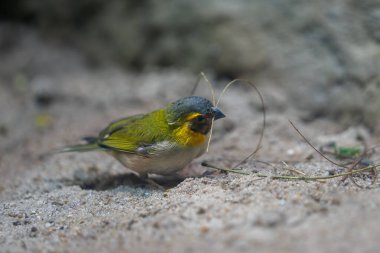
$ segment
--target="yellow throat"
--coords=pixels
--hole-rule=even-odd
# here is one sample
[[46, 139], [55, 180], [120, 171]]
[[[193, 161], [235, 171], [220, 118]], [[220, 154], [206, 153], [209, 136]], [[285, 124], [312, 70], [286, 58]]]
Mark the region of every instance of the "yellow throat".
[[186, 117], [186, 123], [179, 127], [174, 130], [174, 135], [177, 142], [184, 146], [193, 146], [191, 147], [202, 145], [205, 141], [207, 136], [201, 133], [194, 132], [194, 131], [190, 129], [188, 121], [200, 115], [199, 113], [193, 113]]

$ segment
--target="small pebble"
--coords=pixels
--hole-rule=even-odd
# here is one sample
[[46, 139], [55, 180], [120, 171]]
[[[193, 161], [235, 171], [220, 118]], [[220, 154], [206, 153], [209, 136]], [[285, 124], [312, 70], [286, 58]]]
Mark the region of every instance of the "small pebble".
[[16, 221], [12, 223], [14, 226], [18, 226], [22, 224], [21, 223], [20, 221]]
[[200, 207], [197, 212], [198, 215], [204, 214], [206, 211], [203, 207]]
[[291, 156], [295, 154], [295, 153], [294, 149], [288, 149], [286, 153], [287, 153], [287, 155]]
[[36, 237], [37, 235], [37, 231], [39, 230], [35, 227], [33, 227], [31, 228], [30, 237]]
[[200, 231], [201, 233], [205, 233], [209, 232], [209, 227], [205, 225], [204, 225], [200, 227]]

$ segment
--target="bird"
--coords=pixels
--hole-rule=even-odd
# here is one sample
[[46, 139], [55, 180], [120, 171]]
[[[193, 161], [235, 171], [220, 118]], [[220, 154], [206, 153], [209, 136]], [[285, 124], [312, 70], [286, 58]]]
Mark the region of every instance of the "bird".
[[65, 147], [58, 152], [75, 152], [98, 151], [105, 152], [115, 158], [123, 165], [139, 175], [141, 179], [148, 179], [148, 174], [154, 174], [166, 176], [170, 175], [174, 175], [180, 170], [187, 166], [194, 159], [205, 153], [208, 143], [212, 126], [214, 121], [225, 117], [225, 114], [218, 108], [214, 106], [212, 102], [205, 98], [200, 96], [188, 96], [171, 103], [163, 108], [144, 114], [140, 114], [126, 117], [112, 122], [99, 133], [97, 137], [88, 137], [84, 138], [87, 143]]

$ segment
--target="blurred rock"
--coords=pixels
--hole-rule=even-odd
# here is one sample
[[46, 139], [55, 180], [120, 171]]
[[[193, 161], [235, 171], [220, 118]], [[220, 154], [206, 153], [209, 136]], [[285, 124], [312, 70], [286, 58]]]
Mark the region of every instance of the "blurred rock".
[[[151, 0], [137, 1], [127, 1], [113, 0], [107, 2], [82, 0], [77, 1], [19, 0], [15, 2], [8, 0], [0, 3], [0, 15], [3, 19], [31, 24], [39, 29], [45, 36], [58, 38], [82, 48], [96, 65], [110, 58], [130, 69], [139, 70], [161, 67], [189, 68], [196, 72], [210, 70], [216, 73], [218, 77], [229, 78], [248, 77], [258, 85], [271, 83], [285, 90], [289, 101], [305, 111], [305, 118], [312, 119], [325, 115], [338, 120], [347, 125], [362, 123], [373, 128], [380, 122], [378, 95], [380, 83], [378, 72], [380, 65], [380, 2], [376, 0], [355, 1], [325, 0], [316, 1], [296, 0], [286, 0], [282, 1], [268, 0], [249, 1], [239, 0], [234, 2], [223, 0], [193, 1], [174, 1], [164, 0], [159, 2]], [[10, 44], [3, 44], [2, 48]]]

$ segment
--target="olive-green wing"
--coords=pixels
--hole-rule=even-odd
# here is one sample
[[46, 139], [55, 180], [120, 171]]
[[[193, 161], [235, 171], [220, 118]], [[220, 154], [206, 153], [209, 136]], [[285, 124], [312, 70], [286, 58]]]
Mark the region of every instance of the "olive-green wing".
[[137, 115], [131, 116], [124, 118], [120, 119], [116, 121], [110, 123], [106, 128], [101, 131], [99, 135], [99, 139], [105, 139], [105, 137], [106, 137], [113, 134], [113, 133], [123, 129], [125, 127], [131, 126], [133, 123], [145, 117], [145, 115], [144, 114], [141, 114]]
[[156, 111], [149, 114], [132, 116], [114, 122], [101, 132], [98, 139], [98, 146], [122, 152], [140, 154], [144, 155], [144, 147], [148, 147], [156, 143], [165, 139], [168, 131], [168, 127], [164, 113], [162, 110]]

